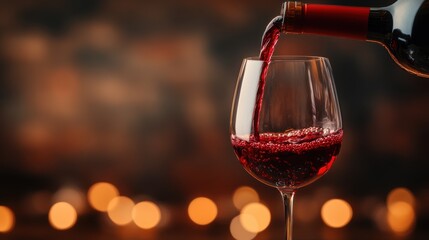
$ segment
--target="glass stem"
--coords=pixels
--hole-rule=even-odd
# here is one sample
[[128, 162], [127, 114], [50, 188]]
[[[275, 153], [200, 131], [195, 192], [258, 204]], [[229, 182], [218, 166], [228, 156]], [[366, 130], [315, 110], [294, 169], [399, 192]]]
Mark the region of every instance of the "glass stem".
[[282, 196], [284, 206], [285, 218], [285, 239], [288, 240], [292, 240], [292, 236], [293, 218], [293, 201], [295, 193], [295, 191], [288, 189], [279, 189], [280, 192]]

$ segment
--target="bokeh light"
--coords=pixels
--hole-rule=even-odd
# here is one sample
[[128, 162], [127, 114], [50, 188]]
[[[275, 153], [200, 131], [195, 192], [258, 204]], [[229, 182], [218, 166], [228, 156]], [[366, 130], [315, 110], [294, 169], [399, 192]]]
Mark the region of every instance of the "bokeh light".
[[65, 230], [69, 229], [74, 226], [77, 220], [77, 213], [73, 206], [70, 204], [66, 202], [59, 202], [54, 204], [51, 208], [49, 212], [49, 221], [52, 227], [59, 230]]
[[143, 229], [150, 229], [156, 226], [160, 223], [161, 217], [161, 211], [159, 207], [154, 203], [149, 201], [144, 201], [135, 205], [132, 211], [132, 218], [135, 224], [139, 227]]
[[253, 202], [259, 202], [259, 196], [257, 192], [252, 188], [247, 186], [243, 186], [236, 189], [233, 195], [233, 203], [236, 208], [240, 210], [246, 205]]
[[240, 219], [240, 216], [237, 216], [233, 218], [230, 224], [230, 232], [234, 239], [241, 240], [249, 240], [254, 239], [257, 235], [257, 233], [246, 230], [243, 226]]
[[88, 200], [91, 206], [95, 209], [102, 212], [106, 212], [108, 209], [109, 202], [120, 194], [118, 190], [115, 186], [110, 183], [104, 182], [98, 182], [91, 186], [88, 191]]
[[259, 222], [258, 221], [254, 215], [249, 214], [245, 214], [241, 213], [239, 216], [240, 222], [244, 229], [249, 232], [256, 233], [260, 232]]
[[113, 222], [118, 225], [125, 225], [129, 224], [132, 220], [132, 212], [135, 205], [133, 201], [129, 198], [124, 196], [118, 196], [120, 197], [116, 197], [109, 202], [107, 211], [109, 217], [112, 221]]
[[409, 189], [400, 187], [394, 189], [390, 191], [386, 199], [387, 211], [386, 220], [390, 230], [399, 235], [405, 235], [409, 233], [412, 229], [414, 225], [415, 221], [415, 198], [413, 194]]
[[75, 208], [78, 213], [82, 213], [85, 208], [85, 196], [83, 192], [79, 189], [75, 187], [71, 187], [67, 186], [67, 187], [62, 188], [55, 193], [53, 197], [53, 201], [56, 202], [66, 202], [70, 204]]
[[321, 215], [322, 219], [327, 226], [334, 228], [340, 228], [345, 226], [349, 223], [352, 218], [353, 214], [353, 211], [349, 203], [343, 200], [339, 199], [332, 199], [328, 201], [322, 206], [321, 213]]
[[270, 223], [271, 219], [271, 214], [268, 208], [264, 204], [260, 203], [250, 203], [243, 207], [241, 211], [240, 218], [241, 223], [246, 230], [252, 232], [257, 233], [262, 231], [266, 229]]
[[0, 206], [0, 232], [4, 233], [7, 232], [11, 231], [13, 229], [15, 221], [15, 217], [13, 211], [9, 208], [5, 206]]
[[398, 201], [393, 203], [388, 206], [387, 218], [387, 222], [391, 230], [396, 234], [401, 235], [409, 233], [413, 226], [415, 221], [415, 212], [412, 205], [406, 202]]
[[191, 220], [195, 223], [199, 225], [205, 225], [209, 224], [213, 221], [214, 221], [218, 213], [218, 210], [216, 205], [211, 199], [204, 197], [198, 197], [191, 201], [188, 207], [188, 214]]
[[405, 202], [411, 205], [411, 206], [415, 206], [415, 198], [411, 191], [409, 189], [400, 187], [401, 188], [396, 188], [389, 192], [386, 201], [388, 207], [397, 202], [402, 201], [400, 202]]

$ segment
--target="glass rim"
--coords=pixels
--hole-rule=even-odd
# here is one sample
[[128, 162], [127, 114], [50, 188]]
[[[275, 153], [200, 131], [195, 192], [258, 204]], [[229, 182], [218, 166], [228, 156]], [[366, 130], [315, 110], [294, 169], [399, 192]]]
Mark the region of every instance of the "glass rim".
[[[318, 61], [328, 61], [330, 60], [326, 57], [309, 55], [275, 55], [274, 57], [273, 55], [270, 62], [299, 62]], [[250, 56], [252, 57], [247, 57], [243, 59], [246, 61], [259, 61], [264, 62], [263, 60], [259, 60], [261, 59], [257, 56]]]

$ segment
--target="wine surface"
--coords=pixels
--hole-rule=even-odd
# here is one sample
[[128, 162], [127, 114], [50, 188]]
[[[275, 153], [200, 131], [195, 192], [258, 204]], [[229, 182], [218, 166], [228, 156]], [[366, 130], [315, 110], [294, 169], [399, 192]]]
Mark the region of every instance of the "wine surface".
[[293, 130], [283, 133], [261, 133], [257, 141], [253, 135], [246, 141], [238, 136], [231, 136], [232, 145], [240, 162], [249, 173], [257, 179], [266, 184], [271, 186], [283, 188], [296, 189], [309, 184], [325, 174], [330, 169], [340, 150], [343, 134], [342, 129], [333, 133], [325, 134], [322, 128], [311, 127], [305, 129]]

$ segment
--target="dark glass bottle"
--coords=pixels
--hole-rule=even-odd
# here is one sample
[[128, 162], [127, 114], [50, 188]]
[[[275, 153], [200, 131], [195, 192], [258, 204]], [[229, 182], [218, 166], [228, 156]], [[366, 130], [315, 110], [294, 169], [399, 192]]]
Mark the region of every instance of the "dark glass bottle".
[[295, 1], [288, 1], [284, 2], [281, 12], [283, 19], [282, 31], [288, 33], [303, 33], [327, 35], [351, 38], [365, 40], [382, 44], [388, 51], [397, 64], [406, 70], [419, 76], [429, 78], [429, 0], [399, 0], [390, 6], [378, 8], [341, 6], [314, 4], [307, 4]]

